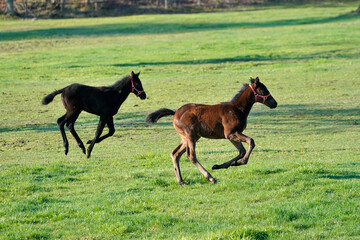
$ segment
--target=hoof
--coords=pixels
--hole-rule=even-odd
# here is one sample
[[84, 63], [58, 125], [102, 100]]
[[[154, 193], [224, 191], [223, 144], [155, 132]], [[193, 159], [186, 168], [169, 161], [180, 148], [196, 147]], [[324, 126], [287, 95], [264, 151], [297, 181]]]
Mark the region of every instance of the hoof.
[[85, 148], [83, 144], [79, 144], [79, 146], [83, 153], [86, 154], [86, 152]]
[[66, 150], [64, 152], [66, 156], [68, 153], [68, 149], [64, 149]]
[[182, 181], [180, 182], [178, 182], [178, 184], [184, 186], [188, 185], [186, 182]]
[[212, 169], [214, 170], [219, 169], [220, 169], [220, 165], [214, 164], [216, 165], [213, 165]]
[[248, 159], [244, 159], [244, 158], [241, 160], [236, 162], [235, 165], [235, 166], [246, 165], [248, 161]]
[[217, 182], [214, 178], [210, 178], [209, 180], [211, 183], [212, 184], [216, 184]]

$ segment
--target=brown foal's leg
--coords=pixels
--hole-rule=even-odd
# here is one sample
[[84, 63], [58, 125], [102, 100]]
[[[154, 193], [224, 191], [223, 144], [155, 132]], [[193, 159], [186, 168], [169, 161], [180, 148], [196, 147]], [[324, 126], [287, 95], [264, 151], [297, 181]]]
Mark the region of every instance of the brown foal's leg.
[[[227, 168], [230, 166], [233, 166], [246, 165], [248, 161], [250, 155], [252, 151], [255, 146], [255, 143], [253, 139], [241, 133], [237, 132], [233, 133], [228, 135], [230, 136], [226, 137], [232, 142], [239, 142], [241, 145], [241, 142], [246, 142], [249, 146], [249, 147], [245, 154], [240, 161], [238, 161], [241, 157], [240, 158], [241, 153], [236, 157], [230, 161], [224, 163], [220, 165], [214, 165], [212, 169], [216, 169]], [[239, 144], [238, 146], [241, 148]]]
[[230, 141], [236, 147], [239, 152], [238, 156], [237, 156], [229, 161], [224, 163], [220, 165], [215, 164], [212, 168], [213, 170], [217, 169], [226, 168], [230, 167], [233, 163], [240, 159], [244, 157], [246, 151], [241, 142]]
[[186, 148], [186, 144], [183, 141], [172, 151], [171, 156], [172, 158], [175, 171], [176, 177], [178, 184], [182, 185], [186, 185], [186, 184], [183, 180], [181, 174], [179, 163], [179, 161], [184, 152], [185, 152]]
[[198, 161], [196, 157], [195, 148], [195, 141], [188, 139], [186, 149], [187, 157], [199, 170], [204, 176], [207, 180], [209, 180], [213, 185], [214, 183], [215, 185], [216, 181], [211, 175]]

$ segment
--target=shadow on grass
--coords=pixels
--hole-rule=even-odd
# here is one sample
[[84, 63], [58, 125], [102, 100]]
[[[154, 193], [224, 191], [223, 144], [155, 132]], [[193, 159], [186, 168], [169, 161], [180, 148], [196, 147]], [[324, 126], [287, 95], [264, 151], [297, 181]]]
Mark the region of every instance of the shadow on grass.
[[[302, 148], [301, 146], [295, 149], [255, 149], [251, 152], [256, 153], [298, 153], [296, 154], [303, 153], [315, 153], [315, 152], [319, 153], [332, 152], [332, 153], [337, 152], [345, 152], [350, 150], [359, 151], [360, 151], [360, 148], [356, 148], [326, 149], [314, 149]], [[202, 156], [217, 154], [228, 154], [233, 153], [234, 157], [238, 154], [236, 148], [229, 148], [229, 150], [220, 150], [201, 151]]]
[[103, 24], [78, 27], [71, 27], [57, 28], [43, 29], [24, 31], [0, 32], [0, 41], [10, 41], [28, 39], [39, 39], [56, 37], [87, 36], [123, 35], [148, 34], [180, 33], [201, 31], [238, 28], [258, 28], [284, 26], [291, 26], [313, 24], [319, 24], [351, 20], [358, 17], [358, 16], [347, 13], [336, 16], [321, 18], [317, 17], [297, 19], [289, 19], [261, 22], [247, 22], [225, 23], [208, 23], [204, 22], [198, 23], [125, 23]]
[[326, 178], [338, 180], [351, 179], [360, 179], [360, 175], [356, 174], [351, 174], [347, 175], [330, 175], [322, 176], [322, 178]]
[[[130, 128], [140, 130], [138, 127], [144, 127], [141, 130], [145, 130], [148, 125], [144, 123], [145, 114], [141, 112], [125, 113], [119, 113], [114, 116], [114, 121], [115, 127], [124, 127], [130, 130]], [[59, 131], [58, 125], [55, 123], [51, 123], [43, 125], [36, 123], [34, 124], [25, 124], [25, 125], [12, 128], [8, 127], [0, 128], [0, 133], [10, 132], [17, 131], [37, 131], [41, 132], [52, 131]], [[94, 119], [81, 120], [81, 114], [78, 121], [75, 124], [76, 131], [80, 126], [85, 127], [91, 126], [96, 129], [100, 118], [94, 115]]]
[[12, 128], [8, 127], [2, 128], [0, 128], [0, 133], [10, 132], [17, 131], [59, 131], [57, 124], [48, 124], [44, 125], [36, 124], [25, 124], [27, 125]]
[[[265, 127], [269, 126], [272, 130], [274, 125], [282, 126], [289, 126], [288, 131], [292, 131], [299, 132], [298, 128], [291, 130], [293, 126], [304, 124], [311, 126], [320, 126], [321, 128], [316, 131], [331, 132], [336, 128], [340, 129], [346, 126], [356, 125], [360, 124], [360, 109], [356, 108], [332, 108], [320, 105], [312, 104], [281, 104], [274, 110], [265, 112], [261, 111], [255, 111], [251, 112], [249, 118], [252, 121], [258, 122]], [[144, 119], [147, 113], [141, 112], [132, 112], [128, 113], [119, 113], [114, 117], [115, 127], [117, 131], [126, 130], [152, 131], [151, 125], [144, 122]], [[23, 126], [11, 128], [8, 127], [0, 128], [0, 133], [16, 131], [59, 131], [56, 122], [43, 125], [37, 124], [27, 124]], [[96, 116], [95, 118], [82, 121], [80, 115], [79, 119], [76, 123], [75, 127], [79, 128], [79, 126], [84, 127], [96, 128], [99, 120]], [[171, 117], [169, 120], [163, 121], [155, 124], [158, 126], [162, 126], [167, 127], [172, 125]], [[248, 128], [249, 130], [252, 125], [250, 121]]]
[[353, 171], [337, 171], [335, 170], [333, 171], [320, 168], [318, 169], [306, 169], [301, 172], [304, 173], [309, 174], [313, 174], [317, 175], [318, 178], [325, 178], [337, 180], [356, 179], [360, 179], [360, 177], [359, 172]]
[[358, 58], [359, 54], [358, 49], [352, 49], [348, 48], [350, 49], [345, 49], [325, 51], [299, 56], [283, 55], [272, 55], [274, 54], [266, 55], [252, 55], [238, 56], [226, 58], [201, 59], [197, 60], [191, 60], [160, 62], [148, 62], [128, 63], [116, 64], [110, 65], [116, 67], [132, 67], [158, 65], [187, 65], [210, 64], [217, 64], [233, 62], [249, 62], [253, 61], [257, 62], [274, 61], [297, 61], [304, 60], [319, 59], [342, 58], [351, 59]]
[[[279, 106], [274, 110], [267, 112], [266, 114], [272, 116], [280, 115], [282, 116], [286, 116], [290, 118], [295, 117], [300, 115], [327, 116], [336, 116], [334, 115], [343, 116], [359, 116], [360, 112], [360, 108], [335, 108], [327, 106], [316, 104], [279, 104]], [[264, 114], [263, 112], [250, 112], [254, 116], [259, 116]]]
[[261, 111], [255, 111], [251, 112], [249, 118], [256, 118], [261, 119], [261, 124], [266, 125], [289, 125], [289, 127], [298, 125], [317, 126], [323, 127], [326, 132], [326, 127], [330, 127], [333, 131], [335, 127], [340, 129], [339, 130], [345, 126], [356, 125], [360, 125], [360, 117], [359, 119], [360, 112], [360, 108], [338, 108], [314, 104], [279, 104], [276, 110], [268, 111], [265, 113]]

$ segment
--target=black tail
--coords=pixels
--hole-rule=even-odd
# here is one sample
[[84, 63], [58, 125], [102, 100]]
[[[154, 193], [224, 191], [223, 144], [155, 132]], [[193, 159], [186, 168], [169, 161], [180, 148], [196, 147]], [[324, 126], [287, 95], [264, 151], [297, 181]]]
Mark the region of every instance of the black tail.
[[55, 96], [63, 92], [64, 89], [59, 89], [61, 90], [57, 90], [48, 95], [43, 98], [42, 103], [43, 105], [47, 105], [48, 104], [53, 100]]
[[164, 108], [162, 108], [158, 110], [154, 112], [153, 112], [146, 116], [145, 121], [145, 122], [150, 123], [155, 123], [161, 118], [165, 116], [172, 115], [176, 114], [174, 113], [176, 112], [170, 109]]

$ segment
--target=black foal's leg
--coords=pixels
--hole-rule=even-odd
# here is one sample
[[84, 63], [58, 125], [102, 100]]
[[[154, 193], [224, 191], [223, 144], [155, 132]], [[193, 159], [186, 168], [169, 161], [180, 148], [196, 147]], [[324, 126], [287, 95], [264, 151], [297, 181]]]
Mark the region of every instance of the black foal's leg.
[[237, 156], [229, 161], [224, 163], [220, 165], [215, 164], [212, 168], [213, 170], [218, 169], [231, 167], [230, 166], [238, 160], [244, 157], [246, 151], [241, 142], [230, 141], [236, 147], [239, 152], [238, 156]]
[[88, 146], [87, 158], [90, 158], [91, 152], [95, 144], [98, 140], [102, 132], [106, 122], [107, 122], [107, 121], [106, 117], [100, 116], [100, 120], [99, 121], [97, 130], [94, 138], [91, 142], [89, 148]]
[[[111, 136], [115, 133], [115, 130], [113, 121], [113, 117], [109, 117], [111, 118], [107, 121], [107, 125], [109, 129], [109, 132], [105, 135], [99, 138], [96, 142], [97, 143], [99, 143], [105, 139]], [[89, 144], [93, 141], [91, 140], [90, 140], [86, 143]]]
[[82, 141], [76, 132], [74, 126], [75, 122], [77, 119], [80, 113], [76, 113], [69, 117], [68, 123], [66, 125], [70, 132], [76, 140], [78, 145], [82, 150], [83, 153], [86, 154], [86, 151], [84, 145]]
[[67, 120], [66, 118], [67, 114], [64, 114], [62, 117], [58, 118], [57, 123], [63, 139], [63, 145], [65, 149], [65, 155], [67, 155], [69, 149], [68, 146], [68, 141], [65, 133], [64, 126]]

